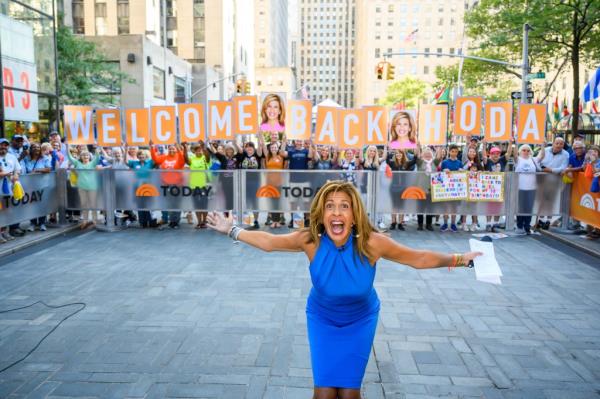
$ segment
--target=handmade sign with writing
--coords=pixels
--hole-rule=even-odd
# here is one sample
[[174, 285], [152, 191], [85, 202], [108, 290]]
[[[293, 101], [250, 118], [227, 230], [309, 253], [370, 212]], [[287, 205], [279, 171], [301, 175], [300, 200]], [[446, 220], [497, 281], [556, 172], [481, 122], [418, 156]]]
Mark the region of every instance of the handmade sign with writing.
[[459, 172], [439, 172], [430, 174], [431, 190], [431, 194], [432, 202], [460, 200], [467, 200], [468, 178], [468, 172], [464, 171]]
[[468, 201], [475, 201], [504, 202], [504, 174], [496, 172], [470, 172], [468, 179]]

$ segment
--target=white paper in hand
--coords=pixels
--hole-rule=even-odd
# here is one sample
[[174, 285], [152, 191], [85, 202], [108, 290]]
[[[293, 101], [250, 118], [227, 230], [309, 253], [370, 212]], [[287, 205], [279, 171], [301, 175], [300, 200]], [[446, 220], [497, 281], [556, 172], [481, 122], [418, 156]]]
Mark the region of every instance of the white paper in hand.
[[495, 284], [501, 284], [501, 279], [502, 273], [495, 257], [493, 243], [470, 239], [469, 242], [471, 251], [480, 252], [483, 254], [474, 259], [474, 264], [476, 275], [476, 279], [479, 281]]

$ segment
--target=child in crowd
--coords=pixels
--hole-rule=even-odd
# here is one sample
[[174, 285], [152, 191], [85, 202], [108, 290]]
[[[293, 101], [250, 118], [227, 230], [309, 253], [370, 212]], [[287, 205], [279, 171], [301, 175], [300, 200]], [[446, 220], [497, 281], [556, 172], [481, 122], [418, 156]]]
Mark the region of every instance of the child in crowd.
[[[441, 166], [442, 171], [446, 172], [457, 171], [461, 170], [464, 164], [458, 158], [459, 149], [457, 145], [453, 144], [449, 146], [448, 154], [448, 158], [442, 161]], [[450, 223], [451, 221], [450, 229], [453, 233], [458, 231], [456, 224], [456, 215], [450, 215]], [[448, 215], [443, 215], [444, 222], [440, 229], [440, 231], [444, 232], [448, 231]]]

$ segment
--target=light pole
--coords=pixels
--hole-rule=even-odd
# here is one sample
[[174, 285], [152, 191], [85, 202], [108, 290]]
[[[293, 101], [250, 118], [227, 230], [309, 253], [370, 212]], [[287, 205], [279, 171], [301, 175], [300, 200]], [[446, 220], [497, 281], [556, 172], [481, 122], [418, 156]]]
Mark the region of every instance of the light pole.
[[515, 64], [505, 61], [487, 58], [485, 57], [472, 56], [460, 54], [422, 52], [406, 52], [402, 53], [396, 52], [382, 54], [385, 59], [392, 56], [412, 56], [416, 55], [433, 56], [442, 56], [465, 59], [470, 59], [503, 65], [513, 68], [521, 68], [521, 78], [522, 82], [521, 93], [521, 103], [527, 103], [527, 85], [529, 69], [528, 52], [528, 32], [533, 29], [529, 24], [525, 23], [523, 26], [523, 45], [522, 64]]

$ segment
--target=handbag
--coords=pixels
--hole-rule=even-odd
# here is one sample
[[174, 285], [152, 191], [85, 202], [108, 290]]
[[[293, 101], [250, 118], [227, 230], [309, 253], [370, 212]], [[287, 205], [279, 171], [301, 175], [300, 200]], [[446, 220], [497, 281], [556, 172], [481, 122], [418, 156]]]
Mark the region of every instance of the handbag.
[[590, 192], [595, 193], [596, 193], [600, 192], [600, 179], [598, 176], [593, 178], [592, 183], [590, 188]]
[[562, 179], [563, 183], [568, 184], [572, 184], [574, 180], [574, 179], [571, 172], [570, 172], [562, 175]]
[[2, 179], [1, 192], [0, 194], [4, 196], [12, 196], [13, 192], [12, 193], [12, 188], [9, 180], [7, 176]]
[[72, 169], [69, 173], [69, 180], [71, 187], [76, 187], [77, 185], [78, 177], [77, 179], [77, 175]]
[[584, 170], [584, 177], [589, 179], [593, 179], [594, 176], [593, 167], [591, 163], [587, 163]]
[[23, 187], [20, 182], [21, 181], [15, 181], [13, 185], [13, 198], [18, 201], [22, 199], [24, 196], [24, 191]]

